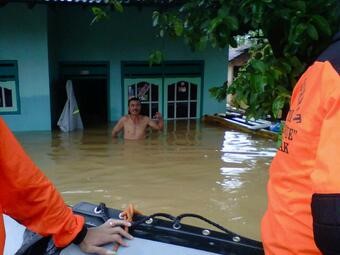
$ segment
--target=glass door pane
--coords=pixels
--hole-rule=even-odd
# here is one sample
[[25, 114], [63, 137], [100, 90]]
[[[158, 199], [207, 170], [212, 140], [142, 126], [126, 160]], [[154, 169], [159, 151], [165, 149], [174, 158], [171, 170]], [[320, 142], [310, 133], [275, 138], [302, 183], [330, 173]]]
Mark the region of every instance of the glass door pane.
[[164, 117], [168, 119], [191, 119], [200, 118], [200, 108], [201, 78], [196, 77], [190, 78], [186, 78], [165, 78], [164, 83], [165, 98], [164, 103], [164, 107], [165, 113]]
[[138, 97], [141, 101], [142, 108], [141, 113], [152, 118], [156, 112], [163, 112], [162, 105], [161, 99], [162, 100], [161, 94], [162, 95], [162, 78], [137, 78], [135, 79], [124, 79], [124, 114], [128, 114], [128, 100], [133, 97]]

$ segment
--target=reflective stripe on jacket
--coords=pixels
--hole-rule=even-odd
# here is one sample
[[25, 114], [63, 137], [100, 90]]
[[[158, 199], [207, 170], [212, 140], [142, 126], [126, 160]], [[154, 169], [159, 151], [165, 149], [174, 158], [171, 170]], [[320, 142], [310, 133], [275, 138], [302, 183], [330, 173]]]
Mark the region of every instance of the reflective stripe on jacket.
[[[37, 167], [24, 151], [2, 119], [0, 117], [0, 214], [5, 213], [27, 227], [31, 230], [44, 236], [51, 235], [57, 247], [62, 247], [68, 245], [80, 231], [84, 225], [84, 221], [83, 217], [74, 215], [69, 207], [64, 202], [62, 198], [51, 182], [47, 178]], [[0, 216], [0, 254], [3, 254], [5, 238], [4, 226], [1, 214]]]

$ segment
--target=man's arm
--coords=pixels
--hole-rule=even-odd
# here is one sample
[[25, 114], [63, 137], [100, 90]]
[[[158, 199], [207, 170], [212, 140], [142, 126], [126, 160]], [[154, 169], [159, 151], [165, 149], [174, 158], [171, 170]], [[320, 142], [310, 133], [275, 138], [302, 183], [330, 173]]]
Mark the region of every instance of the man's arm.
[[4, 213], [10, 216], [33, 231], [45, 236], [52, 235], [56, 246], [61, 247], [65, 246], [71, 242], [83, 228], [84, 222], [84, 218], [73, 214], [71, 209], [66, 206], [59, 193], [54, 186], [38, 168], [28, 156], [17, 141], [2, 119], [0, 118], [0, 192], [0, 202]]
[[124, 126], [124, 123], [125, 117], [122, 117], [114, 127], [112, 131], [112, 136], [113, 138], [117, 137], [118, 133], [123, 130]]
[[162, 130], [164, 125], [163, 120], [161, 113], [157, 112], [156, 111], [155, 118], [156, 119], [149, 119], [148, 125], [152, 128], [156, 130]]
[[[340, 125], [340, 75], [335, 71], [331, 72], [329, 68], [324, 68], [326, 71], [317, 75], [319, 86], [329, 88], [325, 92], [330, 92], [325, 95], [320, 93], [321, 97], [325, 99], [320, 110], [323, 118], [315, 160], [315, 165], [310, 177], [313, 184], [313, 193], [311, 207], [312, 211], [313, 221], [314, 239], [318, 247], [324, 255], [330, 251], [336, 251], [335, 255], [339, 253], [339, 245], [333, 240], [337, 240], [339, 233], [338, 222], [339, 216], [340, 186], [340, 133], [339, 129]], [[323, 64], [327, 67], [331, 66], [328, 64]]]
[[323, 64], [324, 67], [321, 73], [316, 74], [320, 85], [320, 87], [326, 87], [322, 90], [326, 91], [319, 96], [325, 99], [320, 110], [320, 114], [322, 114], [322, 124], [320, 132], [318, 147], [316, 154], [315, 165], [312, 173], [311, 174], [311, 179], [314, 185], [314, 191], [317, 193], [339, 193], [340, 189], [340, 144], [340, 130], [339, 132], [340, 124], [340, 75], [333, 69], [332, 69], [330, 64]]
[[110, 242], [115, 240], [124, 245], [120, 236], [132, 238], [118, 226], [129, 226], [127, 222], [115, 222], [114, 220], [112, 225], [108, 223], [96, 228], [92, 228], [87, 230], [84, 226], [84, 218], [78, 215], [73, 214], [72, 210], [65, 204], [60, 194], [53, 185], [28, 156], [18, 142], [1, 117], [0, 119], [0, 205], [3, 212], [27, 227], [34, 232], [44, 236], [51, 235], [56, 246], [59, 247], [64, 247], [73, 242], [80, 244], [80, 248], [85, 252], [94, 252], [101, 255], [110, 254], [104, 249], [98, 246], [110, 240]]

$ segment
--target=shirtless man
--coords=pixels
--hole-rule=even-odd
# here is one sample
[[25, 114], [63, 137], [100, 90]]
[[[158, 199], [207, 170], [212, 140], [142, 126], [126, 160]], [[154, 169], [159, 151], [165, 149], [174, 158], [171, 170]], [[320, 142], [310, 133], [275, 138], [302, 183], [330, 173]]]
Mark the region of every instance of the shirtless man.
[[122, 117], [118, 122], [113, 129], [112, 133], [112, 137], [116, 137], [119, 132], [124, 129], [124, 139], [133, 140], [144, 139], [146, 135], [146, 128], [149, 126], [155, 130], [159, 130], [163, 129], [163, 120], [161, 114], [157, 111], [155, 115], [156, 120], [153, 120], [146, 116], [140, 115], [141, 107], [141, 102], [137, 97], [129, 98], [128, 105], [129, 114]]

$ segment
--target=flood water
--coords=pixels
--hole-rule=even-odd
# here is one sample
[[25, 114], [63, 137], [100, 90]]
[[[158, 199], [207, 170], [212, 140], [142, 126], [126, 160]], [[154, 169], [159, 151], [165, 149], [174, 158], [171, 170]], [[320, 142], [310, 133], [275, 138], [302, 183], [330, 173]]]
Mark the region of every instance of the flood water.
[[[145, 141], [125, 141], [121, 138], [112, 140], [111, 135], [112, 126], [87, 129], [83, 132], [63, 133], [58, 131], [50, 132], [22, 132], [15, 134], [27, 152], [48, 177], [52, 180], [68, 204], [74, 204], [80, 201], [87, 201], [95, 203], [104, 202], [109, 206], [119, 209], [125, 208], [129, 203], [133, 203], [137, 209], [147, 215], [158, 212], [165, 212], [175, 215], [188, 212], [199, 214], [208, 218], [241, 235], [260, 240], [260, 221], [266, 207], [266, 185], [269, 165], [276, 152], [274, 141], [194, 121], [167, 122], [164, 132], [152, 132]], [[186, 223], [207, 226], [196, 221], [184, 221]]]

